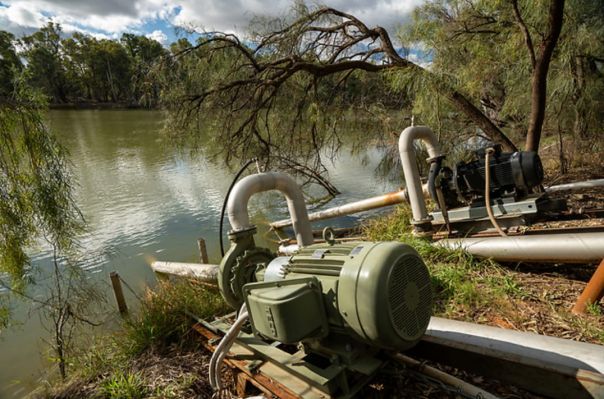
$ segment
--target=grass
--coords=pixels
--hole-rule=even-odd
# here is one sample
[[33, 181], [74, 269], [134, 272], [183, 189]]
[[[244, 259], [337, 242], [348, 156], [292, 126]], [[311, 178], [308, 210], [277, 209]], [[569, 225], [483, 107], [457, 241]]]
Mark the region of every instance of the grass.
[[141, 375], [138, 373], [118, 371], [101, 382], [100, 387], [103, 397], [113, 399], [143, 399], [148, 393], [144, 380]]
[[368, 239], [376, 241], [401, 241], [413, 246], [423, 258], [430, 271], [435, 297], [434, 315], [460, 320], [468, 321], [533, 332], [573, 339], [604, 344], [604, 319], [601, 304], [591, 305], [585, 315], [574, 315], [570, 311], [574, 302], [584, 287], [584, 283], [572, 280], [562, 273], [543, 273], [538, 270], [538, 265], [534, 270], [524, 269], [521, 265], [517, 270], [503, 266], [489, 259], [479, 259], [461, 250], [452, 250], [433, 246], [429, 241], [411, 235], [411, 214], [408, 206], [399, 206], [391, 214], [371, 220], [364, 225], [364, 234]]
[[187, 314], [192, 314], [201, 318], [209, 318], [215, 315], [226, 313], [229, 309], [217, 291], [203, 286], [187, 282], [181, 282], [177, 284], [162, 283], [154, 290], [148, 290], [140, 310], [133, 318], [126, 322], [123, 339], [126, 346], [127, 353], [131, 356], [136, 356], [151, 347], [166, 347], [173, 343], [187, 342], [182, 338], [187, 336], [191, 329], [191, 317]]
[[119, 398], [132, 399], [148, 397], [167, 398], [195, 397], [209, 389], [205, 376], [207, 372], [207, 354], [200, 353], [196, 336], [192, 331], [193, 319], [187, 313], [203, 318], [208, 318], [228, 312], [230, 308], [225, 304], [217, 290], [186, 281], [175, 283], [161, 283], [153, 290], [148, 290], [142, 301], [139, 311], [123, 324], [123, 328], [114, 335], [95, 342], [83, 349], [82, 354], [74, 359], [71, 369], [78, 370], [69, 381], [38, 396], [49, 398], [87, 398], [108, 399]]

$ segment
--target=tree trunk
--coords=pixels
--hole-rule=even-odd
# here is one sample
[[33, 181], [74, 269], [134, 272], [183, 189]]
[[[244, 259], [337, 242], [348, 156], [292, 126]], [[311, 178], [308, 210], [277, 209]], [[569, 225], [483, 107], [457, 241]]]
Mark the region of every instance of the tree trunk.
[[525, 147], [525, 151], [538, 151], [543, 125], [545, 115], [547, 88], [547, 76], [551, 59], [559, 37], [563, 22], [564, 0], [551, 0], [549, 11], [548, 24], [548, 32], [540, 47], [541, 51], [532, 73], [531, 82], [531, 111]]
[[489, 118], [475, 106], [463, 95], [456, 91], [451, 91], [444, 94], [453, 104], [458, 110], [464, 114], [471, 120], [490, 138], [495, 142], [502, 145], [503, 149], [507, 151], [517, 151], [518, 149], [514, 144]]

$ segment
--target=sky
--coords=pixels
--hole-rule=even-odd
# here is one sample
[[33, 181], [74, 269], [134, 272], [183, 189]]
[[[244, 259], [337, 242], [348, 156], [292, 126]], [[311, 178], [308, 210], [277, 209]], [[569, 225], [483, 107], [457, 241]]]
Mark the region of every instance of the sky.
[[[250, 20], [255, 16], [277, 16], [284, 15], [292, 5], [292, 0], [103, 0], [0, 0], [0, 30], [6, 30], [18, 37], [33, 32], [51, 20], [60, 24], [66, 34], [76, 31], [87, 33], [99, 38], [118, 38], [125, 32], [146, 35], [166, 45], [178, 38], [178, 28], [194, 27], [200, 31], [218, 31], [243, 33]], [[352, 14], [371, 26], [380, 25], [392, 31], [405, 20], [416, 5], [421, 4], [423, 0], [326, 0], [321, 3]]]

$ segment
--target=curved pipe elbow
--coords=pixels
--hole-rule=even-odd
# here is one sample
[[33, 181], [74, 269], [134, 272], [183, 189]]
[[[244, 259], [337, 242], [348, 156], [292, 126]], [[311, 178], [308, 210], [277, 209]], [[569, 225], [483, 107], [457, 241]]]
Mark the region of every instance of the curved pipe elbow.
[[430, 128], [426, 126], [410, 126], [403, 130], [399, 138], [399, 151], [401, 154], [406, 153], [410, 153], [415, 154], [415, 150], [413, 146], [414, 141], [418, 139], [422, 140], [426, 144], [430, 158], [435, 158], [441, 156], [440, 150], [437, 138], [436, 136]]
[[313, 235], [303, 195], [301, 190], [293, 178], [286, 174], [277, 172], [267, 172], [248, 176], [240, 180], [234, 187], [231, 195], [227, 204], [227, 214], [233, 231], [240, 231], [249, 229], [253, 227], [249, 220], [248, 203], [251, 197], [256, 193], [273, 190], [277, 190], [284, 194], [286, 198], [289, 211], [297, 241], [299, 246], [306, 246], [313, 243]]

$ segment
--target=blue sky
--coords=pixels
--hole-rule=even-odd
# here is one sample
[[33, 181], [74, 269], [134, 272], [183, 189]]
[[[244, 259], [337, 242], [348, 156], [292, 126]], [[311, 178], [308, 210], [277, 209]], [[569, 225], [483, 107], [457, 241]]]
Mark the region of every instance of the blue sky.
[[[290, 0], [277, 0], [273, 1], [261, 0], [0, 0], [0, 29], [9, 31], [18, 36], [30, 33], [45, 24], [50, 20], [61, 24], [67, 34], [74, 31], [79, 31], [106, 38], [116, 38], [127, 32], [147, 35], [167, 45], [177, 39], [177, 28], [194, 28], [199, 31], [207, 30], [211, 31], [216, 30], [239, 33], [243, 33], [250, 20], [255, 16], [277, 16], [285, 14], [294, 2]], [[360, 18], [370, 25], [380, 25], [393, 30], [404, 21], [415, 6], [424, 0], [326, 0], [325, 4], [351, 13]]]

